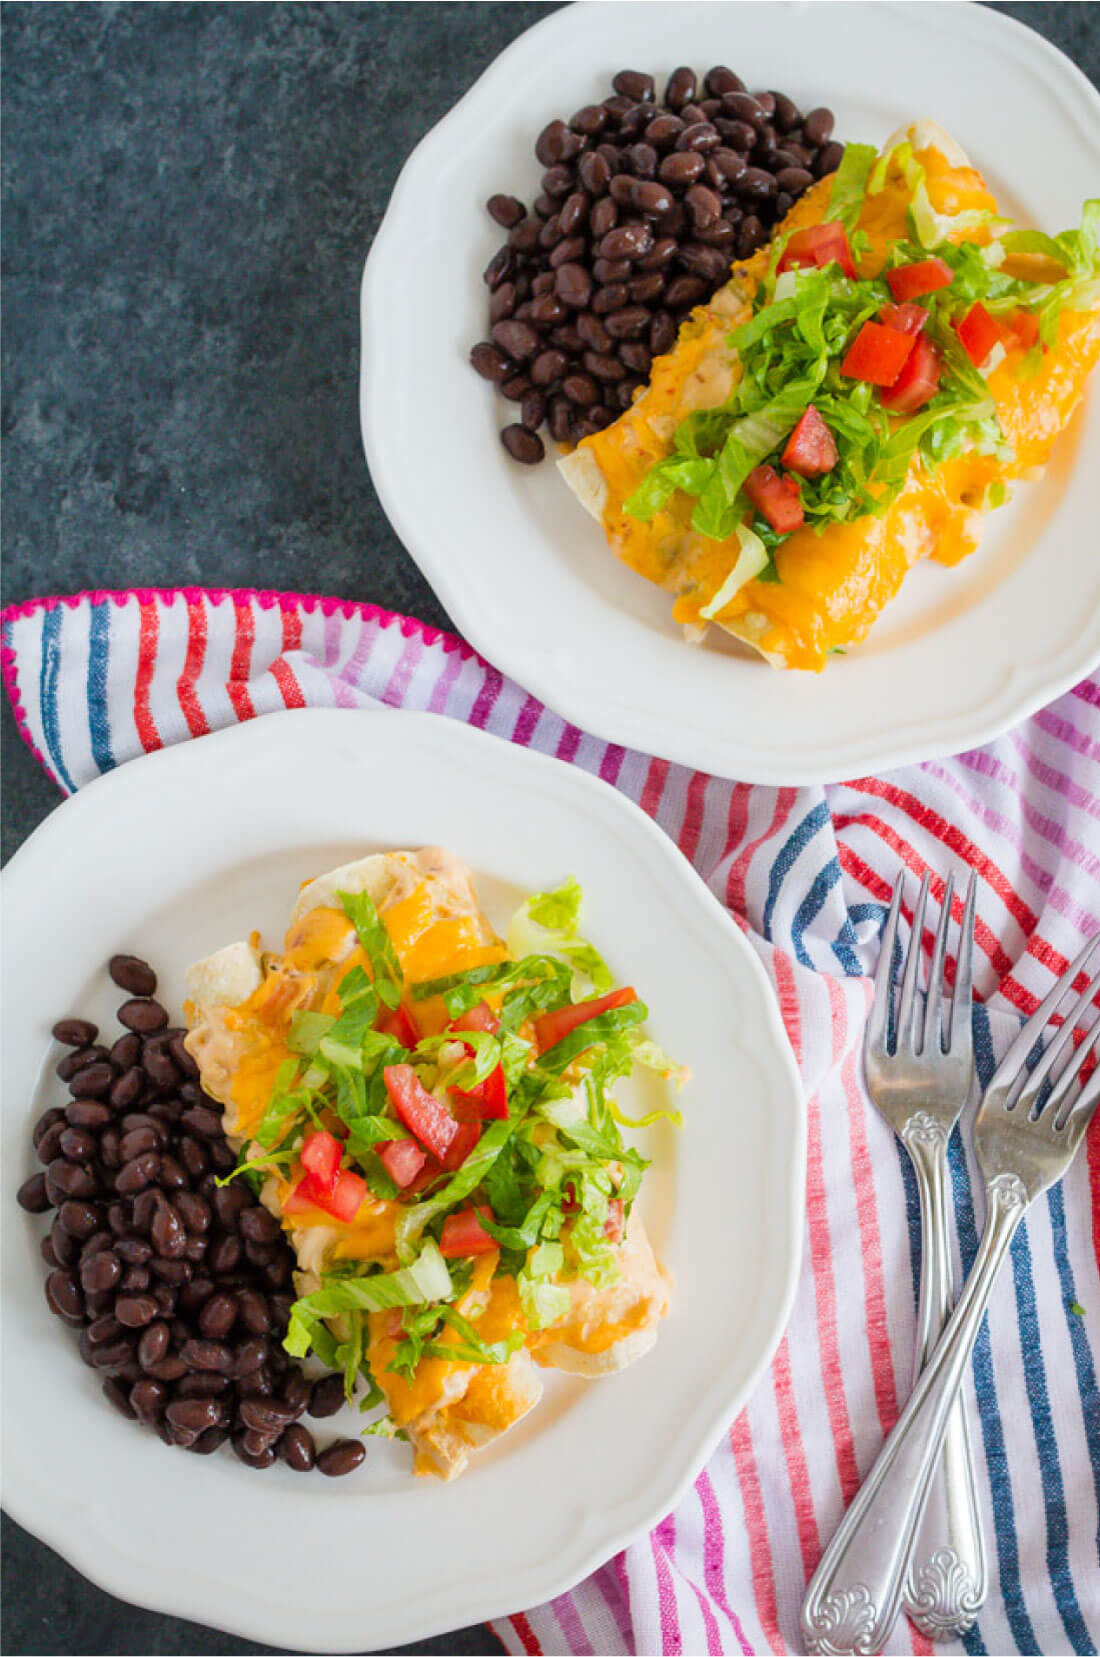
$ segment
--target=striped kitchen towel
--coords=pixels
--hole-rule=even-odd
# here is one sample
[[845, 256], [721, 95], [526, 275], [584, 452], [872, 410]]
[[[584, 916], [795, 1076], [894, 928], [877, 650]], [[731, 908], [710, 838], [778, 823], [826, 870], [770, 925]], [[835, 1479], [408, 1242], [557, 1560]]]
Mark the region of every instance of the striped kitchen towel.
[[[805, 1255], [794, 1313], [768, 1374], [677, 1511], [572, 1592], [495, 1625], [509, 1652], [779, 1652], [799, 1650], [798, 1612], [804, 1584], [905, 1400], [912, 1356], [918, 1241], [916, 1194], [906, 1157], [862, 1090], [860, 1050], [885, 902], [899, 874], [931, 871], [934, 926], [947, 872], [978, 871], [976, 1054], [982, 1077], [1100, 917], [1100, 678], [1088, 680], [995, 744], [956, 758], [824, 788], [769, 788], [722, 780], [598, 741], [564, 722], [454, 638], [369, 606], [266, 593], [189, 591], [89, 595], [17, 606], [3, 614], [3, 672], [23, 736], [65, 792], [142, 752], [283, 707], [385, 705], [436, 711], [582, 766], [632, 796], [675, 841], [753, 941], [772, 979], [805, 1083], [809, 1130]], [[970, 1652], [1095, 1653], [1100, 1636], [1100, 1277], [1100, 1129], [1066, 1176], [1026, 1217], [979, 1340], [966, 1390], [990, 1543], [992, 1591], [978, 1624], [960, 1648]], [[955, 1246], [963, 1268], [972, 1264], [983, 1216], [977, 1168], [958, 1133], [951, 1148]], [[930, 1643], [902, 1622], [887, 1650], [929, 1652]]]

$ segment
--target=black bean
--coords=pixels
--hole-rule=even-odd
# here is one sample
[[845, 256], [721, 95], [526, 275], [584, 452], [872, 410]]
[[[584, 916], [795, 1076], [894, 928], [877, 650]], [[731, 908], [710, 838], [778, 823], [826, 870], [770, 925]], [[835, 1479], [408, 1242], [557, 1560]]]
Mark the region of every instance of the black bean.
[[531, 366], [531, 378], [535, 385], [545, 387], [560, 379], [567, 367], [567, 359], [564, 353], [556, 349], [548, 349], [539, 354]]
[[558, 267], [555, 282], [555, 292], [564, 304], [573, 309], [583, 310], [587, 307], [592, 291], [592, 277], [584, 267], [574, 262], [565, 262]]
[[546, 397], [539, 389], [531, 389], [521, 402], [521, 425], [531, 433], [537, 432], [544, 422], [546, 410]]
[[89, 1259], [82, 1261], [80, 1271], [81, 1286], [87, 1294], [104, 1293], [117, 1285], [122, 1275], [122, 1266], [117, 1256], [109, 1250], [94, 1255]]
[[[118, 1295], [115, 1304], [115, 1317], [128, 1328], [149, 1330], [149, 1326], [153, 1325], [159, 1310], [156, 1300], [151, 1295], [127, 1293]], [[156, 1353], [153, 1361], [163, 1353]]]
[[133, 1420], [137, 1419], [137, 1410], [133, 1407], [130, 1397], [130, 1390], [119, 1378], [110, 1378], [104, 1382], [102, 1390], [109, 1401], [126, 1419]]
[[144, 1190], [156, 1177], [159, 1164], [159, 1157], [155, 1151], [149, 1151], [128, 1162], [116, 1175], [115, 1186], [118, 1193], [124, 1196], [132, 1196]]
[[670, 191], [659, 182], [634, 182], [631, 188], [631, 200], [635, 210], [649, 216], [660, 216], [670, 211], [674, 205], [674, 200]]
[[189, 1176], [179, 1162], [169, 1154], [165, 1153], [161, 1158], [158, 1180], [163, 1190], [187, 1194]]
[[41, 1238], [39, 1246], [40, 1253], [47, 1266], [53, 1269], [61, 1264], [54, 1247], [52, 1237], [48, 1235]]
[[592, 407], [599, 399], [599, 389], [592, 377], [585, 373], [573, 372], [563, 380], [562, 389], [571, 402], [581, 407]]
[[637, 339], [648, 327], [651, 319], [650, 314], [644, 305], [636, 304], [616, 311], [607, 318], [607, 331], [614, 340]]
[[[525, 322], [513, 320], [507, 320], [495, 324], [491, 330], [493, 343], [510, 358], [516, 361], [524, 361], [538, 350], [539, 338], [537, 332]], [[220, 1132], [220, 1121], [217, 1130]]]
[[112, 957], [108, 964], [109, 975], [115, 984], [132, 996], [150, 997], [155, 994], [157, 979], [152, 967], [142, 959], [131, 955], [119, 954]]
[[159, 1002], [143, 996], [137, 996], [124, 1003], [118, 1010], [117, 1016], [119, 1021], [124, 1027], [142, 1035], [150, 1035], [166, 1027], [168, 1023], [168, 1013]]
[[345, 1400], [343, 1376], [334, 1373], [324, 1376], [314, 1383], [307, 1413], [315, 1419], [323, 1419], [333, 1416], [343, 1407]]
[[541, 223], [537, 216], [529, 216], [509, 232], [508, 245], [514, 254], [526, 255], [533, 253], [538, 246]]
[[282, 1234], [279, 1221], [268, 1210], [257, 1204], [243, 1211], [239, 1221], [239, 1230], [248, 1242], [263, 1245], [271, 1244], [279, 1240]]
[[606, 329], [596, 316], [589, 312], [578, 315], [576, 326], [579, 334], [587, 347], [593, 350], [606, 352], [612, 349], [611, 338]]
[[[150, 1321], [144, 1318], [144, 1301], [139, 1309], [146, 1325], [138, 1343], [137, 1354], [138, 1360], [144, 1370], [152, 1370], [166, 1358], [170, 1343], [170, 1333], [168, 1324], [162, 1320]], [[121, 1317], [119, 1321], [126, 1321], [129, 1316], [138, 1316], [139, 1310], [136, 1301], [133, 1310], [127, 1309], [127, 1317]], [[120, 1302], [116, 1301], [116, 1317], [119, 1316]], [[139, 1327], [138, 1323], [130, 1327]]]
[[115, 1111], [122, 1112], [130, 1111], [137, 1104], [144, 1094], [147, 1085], [144, 1071], [140, 1066], [136, 1066], [123, 1073], [111, 1086], [109, 1097], [111, 1106]]
[[735, 73], [725, 66], [716, 66], [706, 74], [704, 83], [707, 91], [712, 97], [722, 98], [723, 94], [744, 91], [744, 82]]
[[777, 187], [774, 175], [766, 170], [758, 167], [748, 167], [736, 182], [737, 193], [743, 198], [755, 203], [766, 200], [775, 195]]
[[551, 397], [549, 408], [548, 421], [551, 436], [556, 442], [564, 443], [569, 441], [569, 429], [571, 418], [571, 406], [568, 399], [561, 395]]
[[127, 1265], [140, 1266], [147, 1264], [152, 1255], [151, 1244], [131, 1232], [119, 1237], [115, 1244], [115, 1251]]
[[200, 1178], [208, 1170], [210, 1163], [209, 1153], [204, 1143], [186, 1135], [181, 1138], [178, 1146], [179, 1158], [189, 1175], [194, 1179]]
[[526, 210], [523, 203], [513, 196], [497, 194], [490, 198], [487, 204], [487, 211], [496, 223], [507, 229], [519, 222], [525, 215]]
[[652, 250], [654, 243], [653, 233], [647, 225], [641, 222], [631, 222], [617, 227], [602, 238], [599, 248], [600, 258], [610, 261], [631, 261], [643, 257]]
[[665, 101], [670, 110], [679, 110], [695, 96], [697, 82], [694, 70], [686, 66], [682, 66], [673, 71], [666, 86]]
[[579, 179], [588, 194], [594, 198], [600, 197], [606, 193], [612, 174], [612, 169], [605, 157], [598, 152], [586, 152], [580, 159], [578, 170]]
[[126, 1267], [119, 1285], [119, 1290], [129, 1294], [143, 1294], [151, 1289], [151, 1270], [144, 1265], [131, 1265]]
[[135, 1382], [129, 1393], [129, 1399], [137, 1417], [147, 1425], [154, 1425], [162, 1415], [169, 1396], [165, 1384], [145, 1377]]
[[32, 1140], [34, 1146], [37, 1151], [46, 1135], [54, 1128], [64, 1125], [66, 1118], [66, 1111], [57, 1107], [53, 1107], [42, 1114], [39, 1118], [33, 1131]]
[[806, 142], [814, 147], [825, 146], [831, 138], [835, 123], [835, 116], [829, 108], [819, 107], [810, 111], [801, 122]]
[[528, 429], [523, 423], [512, 423], [502, 429], [500, 435], [502, 444], [511, 457], [522, 464], [530, 465], [537, 464], [543, 457], [545, 451], [542, 441], [535, 432]]
[[[620, 344], [618, 354], [625, 366], [635, 374], [647, 376], [651, 366], [652, 355], [647, 345], [639, 341], [627, 341]], [[621, 391], [622, 387], [618, 387], [616, 391]]]
[[69, 1089], [74, 1098], [81, 1099], [85, 1098], [96, 1099], [103, 1097], [110, 1091], [116, 1080], [116, 1072], [114, 1067], [109, 1061], [97, 1060], [96, 1062], [80, 1070], [68, 1083]]
[[267, 1360], [269, 1349], [268, 1341], [264, 1337], [254, 1336], [242, 1342], [237, 1348], [233, 1362], [233, 1374], [238, 1378], [250, 1376], [262, 1367]]
[[592, 311], [598, 315], [605, 315], [625, 304], [630, 296], [630, 291], [626, 283], [613, 283], [598, 290], [592, 299]]
[[754, 214], [743, 219], [739, 231], [737, 245], [737, 257], [743, 259], [751, 255], [764, 241], [766, 234], [762, 221]]
[[49, 1163], [47, 1170], [47, 1176], [55, 1188], [63, 1192], [65, 1196], [80, 1199], [87, 1199], [96, 1196], [97, 1184], [93, 1170], [87, 1163], [79, 1164], [58, 1156]]
[[51, 1031], [53, 1038], [61, 1044], [75, 1048], [86, 1048], [95, 1042], [98, 1030], [96, 1025], [86, 1020], [68, 1017], [57, 1021], [53, 1026]]
[[17, 1195], [17, 1201], [24, 1210], [30, 1213], [44, 1213], [52, 1206], [46, 1191], [46, 1176], [40, 1172], [28, 1178], [19, 1188]]
[[241, 1403], [239, 1410], [239, 1418], [244, 1425], [253, 1431], [273, 1436], [282, 1432], [293, 1420], [293, 1411], [279, 1401], [254, 1398], [249, 1398]]
[[334, 1441], [316, 1456], [316, 1466], [322, 1474], [331, 1477], [342, 1476], [349, 1473], [362, 1464], [366, 1454], [365, 1447], [361, 1440], [341, 1439]]
[[250, 1452], [245, 1443], [246, 1434], [237, 1433], [233, 1435], [232, 1443], [234, 1451], [238, 1457], [245, 1465], [258, 1470], [262, 1470], [273, 1465], [276, 1459], [275, 1449], [267, 1448], [257, 1453]]
[[[289, 1367], [280, 1386], [280, 1397], [283, 1404], [290, 1413], [291, 1419], [297, 1419], [308, 1407], [312, 1392], [312, 1384], [299, 1368]], [[275, 1348], [275, 1352], [282, 1352], [282, 1348]]]
[[187, 1366], [180, 1356], [170, 1353], [159, 1361], [146, 1367], [148, 1374], [161, 1381], [174, 1382], [183, 1378], [187, 1373]]
[[[597, 380], [601, 382], [617, 382], [624, 377], [625, 371], [622, 365], [615, 356], [586, 350], [582, 360], [584, 369]], [[601, 384], [600, 396], [604, 396], [604, 388]], [[597, 418], [594, 409], [591, 418]], [[650, 316], [646, 313], [647, 323]]]
[[780, 191], [795, 197], [800, 194], [813, 183], [813, 176], [811, 172], [805, 169], [797, 167], [787, 167], [778, 172], [776, 176], [776, 181]]
[[663, 269], [673, 258], [679, 245], [673, 235], [661, 235], [654, 244], [648, 254], [636, 261], [635, 270], [646, 272]]
[[[559, 215], [555, 212], [543, 225], [539, 234], [539, 246], [544, 249], [553, 249], [561, 240], [563, 234]], [[525, 314], [522, 305], [517, 314]]]
[[611, 202], [615, 203], [616, 207], [630, 206], [635, 181], [628, 172], [623, 172], [613, 178], [609, 187], [608, 195]]
[[196, 1434], [220, 1424], [223, 1414], [222, 1405], [214, 1398], [182, 1398], [172, 1402], [167, 1407], [165, 1414], [170, 1424]]
[[575, 235], [560, 241], [550, 254], [548, 262], [551, 270], [556, 271], [563, 265], [576, 263], [585, 256], [587, 245], [583, 236]]
[[311, 1434], [303, 1425], [295, 1423], [286, 1428], [279, 1441], [279, 1453], [288, 1466], [295, 1471], [310, 1471], [315, 1464], [316, 1456], [315, 1444]]
[[618, 72], [612, 80], [614, 92], [634, 102], [643, 102], [654, 98], [655, 83], [652, 76], [643, 72], [625, 69]]
[[198, 1322], [200, 1333], [207, 1339], [215, 1341], [224, 1341], [231, 1331], [238, 1318], [238, 1305], [236, 1299], [228, 1292], [216, 1292], [206, 1300], [199, 1313]]
[[671, 349], [676, 337], [676, 325], [671, 315], [665, 309], [655, 313], [651, 324], [648, 344], [653, 356], [662, 355]]
[[672, 152], [661, 161], [658, 171], [658, 175], [661, 181], [675, 189], [685, 188], [699, 178], [703, 172], [706, 163], [703, 155], [693, 150], [685, 150]]
[[193, 1268], [190, 1262], [185, 1259], [173, 1259], [155, 1258], [150, 1264], [150, 1271], [163, 1282], [177, 1288], [188, 1282], [192, 1276]]
[[813, 163], [813, 171], [818, 178], [823, 177], [837, 170], [843, 157], [844, 151], [844, 146], [836, 142], [830, 142], [820, 149]]
[[[221, 1119], [217, 1111], [202, 1105], [195, 1105], [182, 1113], [180, 1120], [182, 1126], [203, 1138], [220, 1141], [222, 1137]], [[538, 339], [533, 330], [529, 330], [537, 344]], [[513, 324], [498, 324], [497, 326], [513, 326]], [[526, 327], [526, 324], [514, 324], [518, 327]]]
[[68, 1320], [80, 1320], [83, 1316], [84, 1302], [80, 1287], [71, 1272], [58, 1270], [49, 1274], [45, 1282], [45, 1292], [48, 1304], [54, 1313]]
[[209, 1269], [220, 1276], [236, 1271], [244, 1254], [240, 1239], [235, 1236], [225, 1236], [216, 1239], [208, 1254]]
[[89, 1046], [69, 1053], [59, 1061], [55, 1067], [56, 1073], [61, 1080], [69, 1082], [82, 1070], [95, 1063], [108, 1060], [108, 1050], [100, 1046]]
[[126, 1339], [91, 1347], [90, 1363], [93, 1367], [101, 1369], [117, 1369], [120, 1365], [125, 1364], [132, 1354], [132, 1348]]
[[687, 274], [682, 274], [673, 278], [665, 292], [666, 303], [672, 310], [689, 309], [700, 302], [708, 291], [706, 282], [702, 278]]
[[696, 234], [696, 240], [709, 247], [724, 250], [728, 256], [724, 262], [728, 265], [736, 238], [735, 230], [728, 220], [722, 218], [707, 230], [699, 230]]

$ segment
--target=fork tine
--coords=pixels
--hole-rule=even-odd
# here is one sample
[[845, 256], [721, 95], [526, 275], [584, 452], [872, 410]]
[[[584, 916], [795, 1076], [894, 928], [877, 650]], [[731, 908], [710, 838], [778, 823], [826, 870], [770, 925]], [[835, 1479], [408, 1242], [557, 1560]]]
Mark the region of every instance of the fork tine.
[[[1092, 1107], [1100, 1098], [1100, 1066], [1082, 1090], [1078, 1098], [1062, 1115], [1063, 1107], [1073, 1084], [1091, 1053], [1095, 1051], [1100, 1041], [1100, 1021], [1084, 1038], [1052, 1091], [1046, 1112], [1054, 1126], [1063, 1127], [1082, 1109], [1090, 1112], [1090, 1095]], [[1065, 1027], [1072, 1031], [1073, 1026], [1068, 1019]]]
[[[1035, 1066], [1027, 1075], [1024, 1086], [1013, 1108], [1024, 1107], [1028, 1112], [1032, 1110], [1048, 1077], [1071, 1043], [1078, 1020], [1087, 1009], [1100, 985], [1100, 973], [1097, 973], [1079, 999], [1071, 1015], [1067, 1015], [1061, 1027], [1047, 1045]], [[1055, 1101], [1052, 1093], [1050, 1105]]]
[[929, 875], [926, 871], [921, 883], [920, 891], [914, 910], [896, 1019], [897, 1037], [897, 1051], [914, 1047], [916, 1016], [916, 988], [921, 956], [924, 917], [929, 887]]
[[957, 951], [950, 1034], [948, 1050], [958, 1053], [965, 1042], [968, 1047], [972, 1039], [972, 1023], [973, 957], [977, 881], [976, 872], [972, 869], [970, 873]]
[[1087, 966], [1100, 939], [1100, 933], [1096, 933], [1086, 944], [1014, 1039], [1002, 1059], [989, 1084], [989, 1088], [998, 1088], [1011, 1083], [1038, 1040], [1045, 1026], [1066, 993], [1072, 986], [1081, 970]]
[[921, 1049], [922, 1053], [931, 1051], [934, 1040], [936, 1051], [942, 1051], [941, 1019], [943, 962], [945, 957], [947, 933], [951, 918], [954, 887], [954, 874], [949, 873], [945, 888], [940, 915], [929, 972]]
[[866, 1029], [865, 1043], [885, 1049], [888, 1035], [891, 992], [894, 975], [894, 959], [903, 883], [903, 877], [899, 877], [893, 893], [890, 907], [883, 930], [874, 984], [874, 995]]

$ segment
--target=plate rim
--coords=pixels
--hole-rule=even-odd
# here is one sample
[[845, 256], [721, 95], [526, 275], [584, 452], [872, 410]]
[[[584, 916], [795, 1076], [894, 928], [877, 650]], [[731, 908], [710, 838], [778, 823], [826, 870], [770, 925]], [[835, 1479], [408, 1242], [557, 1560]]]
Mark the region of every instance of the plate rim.
[[[532, 51], [532, 38], [581, 29], [585, 15], [618, 10], [621, 0], [575, 0], [521, 32], [486, 67], [460, 99], [422, 136], [402, 166], [365, 261], [360, 287], [360, 427], [365, 459], [375, 492], [396, 534], [446, 609], [454, 627], [487, 660], [569, 722], [603, 740], [660, 756], [718, 776], [774, 786], [818, 786], [918, 763], [984, 746], [1064, 693], [1100, 665], [1100, 606], [1046, 668], [1007, 671], [978, 707], [939, 715], [931, 728], [910, 727], [898, 738], [888, 730], [848, 739], [832, 747], [774, 759], [768, 746], [736, 748], [681, 723], [654, 746], [654, 727], [626, 701], [588, 703], [583, 690], [574, 698], [570, 676], [555, 669], [551, 653], [523, 654], [506, 628], [483, 627], [477, 604], [467, 600], [459, 573], [417, 533], [412, 510], [403, 505], [398, 485], [371, 458], [383, 452], [376, 437], [386, 418], [384, 384], [372, 374], [375, 341], [383, 326], [382, 307], [374, 298], [403, 227], [399, 217], [418, 189], [421, 174], [461, 120], [464, 110], [504, 79], [513, 60]], [[1073, 91], [1076, 120], [1089, 111], [1100, 117], [1100, 93], [1067, 54], [1019, 20], [976, 4], [937, 0], [937, 25], [949, 28], [972, 50], [984, 38], [1010, 44], [1015, 57], [1026, 48], [1033, 71], [1063, 94]], [[929, 13], [930, 0], [877, 0], [876, 10], [902, 16]]]
[[[393, 709], [304, 709], [281, 711], [276, 717], [305, 726], [395, 719], [424, 731], [428, 739], [464, 744], [497, 762], [536, 772], [589, 796], [612, 821], [617, 818], [644, 838], [675, 881], [726, 935], [757, 987], [766, 1010], [768, 1038], [756, 1055], [785, 1097], [787, 1213], [774, 1216], [787, 1257], [782, 1294], [769, 1299], [770, 1316], [760, 1317], [766, 1335], [756, 1359], [731, 1395], [715, 1380], [706, 1409], [693, 1430], [691, 1449], [675, 1469], [669, 1457], [655, 1473], [643, 1498], [623, 1497], [617, 1509], [643, 1506], [641, 1516], [624, 1516], [607, 1525], [560, 1569], [533, 1565], [529, 1574], [545, 1571], [536, 1588], [488, 1597], [483, 1583], [454, 1589], [434, 1615], [412, 1623], [393, 1610], [379, 1619], [367, 1608], [348, 1648], [368, 1630], [371, 1643], [386, 1646], [450, 1631], [464, 1624], [505, 1617], [567, 1591], [675, 1507], [706, 1462], [729, 1423], [744, 1406], [773, 1357], [790, 1316], [801, 1268], [807, 1128], [802, 1084], [773, 989], [757, 953], [672, 839], [625, 794], [589, 772], [470, 726], [431, 713]], [[198, 1609], [187, 1571], [180, 1571], [177, 1592], [168, 1591], [172, 1574], [142, 1584], [149, 1567], [123, 1542], [123, 1531], [102, 1532], [88, 1523], [89, 1497], [36, 1507], [46, 1493], [6, 1457], [4, 1504], [13, 1517], [104, 1590], [146, 1608], [194, 1620], [199, 1617], [226, 1631], [279, 1644], [288, 1632], [248, 1614], [262, 1602], [241, 1594], [239, 1614], [224, 1601], [210, 1610]], [[139, 769], [124, 763], [61, 802], [27, 839], [0, 873], [0, 890], [7, 903], [69, 834], [81, 817], [110, 811], [135, 788], [155, 790], [166, 772], [201, 771], [237, 746], [281, 741], [286, 724], [273, 726], [265, 716], [214, 732], [199, 743], [184, 741], [145, 756]], [[289, 1630], [302, 1650], [332, 1650], [332, 1644], [303, 1627]], [[6, 1310], [3, 1317], [5, 1369], [16, 1344]], [[10, 1408], [2, 1425], [5, 1445], [14, 1427]], [[5, 1191], [7, 1219], [13, 1219], [14, 1195]], [[3, 1112], [5, 1140], [14, 1122]]]

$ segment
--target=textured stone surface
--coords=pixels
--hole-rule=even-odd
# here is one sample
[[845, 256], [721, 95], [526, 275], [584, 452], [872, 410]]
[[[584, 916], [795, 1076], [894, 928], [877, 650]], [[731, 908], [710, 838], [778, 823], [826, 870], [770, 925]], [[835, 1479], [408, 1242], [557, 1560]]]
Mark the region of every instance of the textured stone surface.
[[[383, 517], [362, 459], [357, 414], [358, 290], [363, 260], [404, 158], [508, 41], [554, 7], [546, 4], [377, 4], [5, 6], [3, 12], [3, 544], [5, 601], [84, 588], [191, 584], [265, 586], [368, 599], [446, 626], [447, 617]], [[95, 1588], [10, 1521], [4, 1530], [3, 1648], [8, 1652], [244, 1652], [265, 1648], [125, 1606]], [[21, 745], [9, 709], [2, 712], [5, 858], [56, 803], [56, 792]], [[999, 5], [1054, 41], [1100, 82], [1100, 7], [1074, 4]], [[495, 1652], [492, 1635], [475, 1629], [415, 1649]]]

